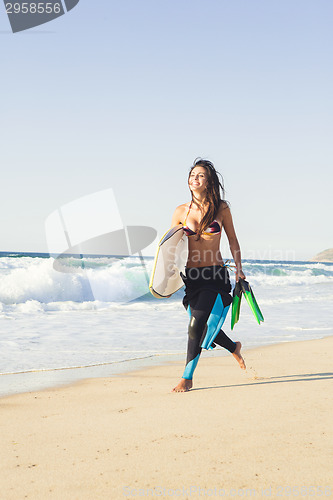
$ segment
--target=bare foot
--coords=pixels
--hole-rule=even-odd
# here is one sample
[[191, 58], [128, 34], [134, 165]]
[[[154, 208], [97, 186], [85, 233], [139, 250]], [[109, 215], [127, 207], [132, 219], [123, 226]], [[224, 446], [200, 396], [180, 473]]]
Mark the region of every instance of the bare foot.
[[237, 341], [236, 344], [236, 348], [234, 352], [232, 353], [234, 357], [237, 361], [238, 362], [241, 369], [245, 370], [246, 368], [245, 362], [241, 354], [240, 355], [241, 347], [242, 347], [241, 342]]
[[172, 389], [172, 392], [188, 392], [192, 387], [192, 380], [190, 380], [182, 378], [178, 385]]

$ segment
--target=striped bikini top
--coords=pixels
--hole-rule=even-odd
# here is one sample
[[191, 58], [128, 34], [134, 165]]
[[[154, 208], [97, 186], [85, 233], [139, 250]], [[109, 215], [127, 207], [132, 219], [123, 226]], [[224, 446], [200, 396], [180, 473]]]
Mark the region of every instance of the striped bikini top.
[[[221, 233], [221, 228], [219, 224], [215, 219], [206, 229], [206, 230], [202, 232], [202, 234], [207, 235], [216, 235]], [[192, 206], [192, 200], [191, 202], [183, 224], [183, 229], [186, 235], [189, 236], [193, 236], [197, 234], [197, 232], [189, 228], [186, 224], [186, 222], [187, 218]]]

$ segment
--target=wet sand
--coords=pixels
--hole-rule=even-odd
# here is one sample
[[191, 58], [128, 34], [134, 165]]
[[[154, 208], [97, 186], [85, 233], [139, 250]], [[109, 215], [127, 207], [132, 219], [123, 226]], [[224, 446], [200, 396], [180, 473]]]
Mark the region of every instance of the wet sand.
[[333, 467], [332, 404], [333, 366], [332, 362], [333, 336], [318, 340], [286, 343], [243, 351], [248, 370], [242, 371], [232, 356], [201, 359], [195, 373], [194, 388], [187, 393], [172, 393], [171, 389], [176, 385], [183, 370], [183, 363], [175, 362], [115, 377], [86, 380], [70, 386], [1, 398], [0, 426], [1, 448], [1, 499], [105, 499], [138, 498], [226, 498], [230, 497], [257, 498], [326, 498], [333, 497], [332, 474]]

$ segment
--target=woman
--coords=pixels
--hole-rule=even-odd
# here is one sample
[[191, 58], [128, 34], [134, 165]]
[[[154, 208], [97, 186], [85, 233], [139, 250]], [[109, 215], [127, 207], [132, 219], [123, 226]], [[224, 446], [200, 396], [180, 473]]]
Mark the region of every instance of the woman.
[[217, 344], [229, 350], [238, 362], [241, 368], [245, 370], [245, 364], [240, 352], [242, 343], [233, 341], [220, 329], [227, 313], [232, 300], [230, 293], [231, 289], [228, 271], [225, 266], [219, 249], [222, 229], [223, 227], [227, 236], [230, 248], [236, 267], [236, 282], [240, 278], [245, 279], [241, 263], [241, 252], [233, 224], [231, 213], [227, 203], [221, 199], [220, 188], [224, 197], [224, 190], [213, 164], [209, 160], [196, 159], [189, 173], [188, 183], [192, 196], [191, 202], [183, 204], [177, 207], [172, 218], [172, 227], [181, 223], [188, 238], [188, 245], [189, 251], [185, 275], [182, 276], [185, 284], [185, 295], [183, 303], [190, 316], [188, 331], [188, 345], [186, 367], [182, 378], [178, 385], [172, 390], [176, 392], [186, 392], [192, 388], [193, 373], [198, 362], [202, 348]]

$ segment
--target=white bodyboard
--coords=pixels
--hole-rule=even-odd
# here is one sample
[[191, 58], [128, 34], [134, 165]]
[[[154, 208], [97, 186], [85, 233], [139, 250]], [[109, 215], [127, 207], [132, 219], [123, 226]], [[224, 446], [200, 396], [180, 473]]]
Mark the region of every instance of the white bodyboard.
[[188, 254], [188, 245], [187, 238], [183, 230], [183, 225], [179, 224], [166, 232], [159, 242], [155, 258], [149, 286], [150, 291], [156, 298], [164, 298], [169, 297], [184, 285], [182, 278], [181, 280], [180, 272], [184, 272]]

